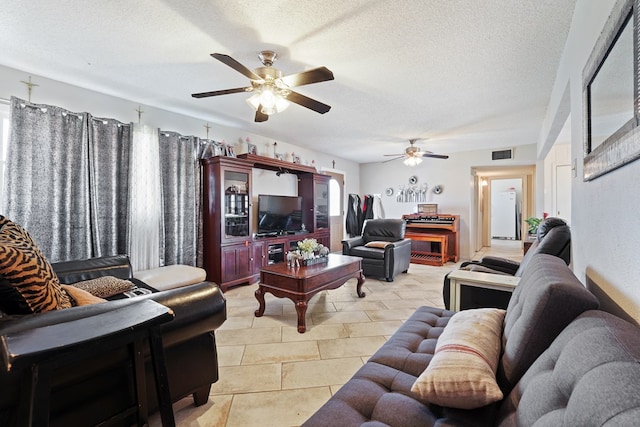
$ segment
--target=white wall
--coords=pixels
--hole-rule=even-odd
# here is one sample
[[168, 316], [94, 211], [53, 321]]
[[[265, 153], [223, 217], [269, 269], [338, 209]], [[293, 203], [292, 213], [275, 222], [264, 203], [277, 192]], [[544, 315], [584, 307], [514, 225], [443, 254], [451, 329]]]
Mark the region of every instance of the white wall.
[[[576, 161], [577, 175], [572, 181], [572, 261], [574, 273], [599, 297], [604, 308], [619, 314], [625, 314], [633, 320], [640, 323], [640, 264], [637, 259], [640, 236], [640, 221], [637, 216], [640, 211], [640, 198], [637, 193], [640, 183], [640, 161], [634, 162], [589, 182], [583, 182], [583, 131], [582, 74], [589, 56], [612, 8], [615, 0], [578, 1], [564, 54], [559, 68], [546, 122], [551, 123], [568, 81], [570, 86], [571, 130], [571, 159]], [[542, 142], [552, 125], [547, 125], [540, 136]]]
[[[27, 88], [21, 81], [26, 80], [31, 74], [33, 82], [39, 85], [33, 89], [31, 101], [35, 103], [55, 105], [76, 112], [88, 112], [95, 116], [113, 118], [125, 122], [138, 122], [137, 109], [139, 105], [136, 101], [114, 97], [6, 67], [0, 66], [0, 98], [9, 99], [12, 95], [27, 100]], [[277, 151], [290, 157], [292, 151], [301, 156], [302, 162], [306, 164], [314, 160], [318, 170], [332, 170], [334, 159], [336, 169], [345, 174], [345, 194], [359, 192], [359, 165], [354, 162], [296, 146], [294, 141], [277, 141]], [[141, 123], [167, 131], [175, 131], [184, 135], [194, 135], [202, 138], [206, 137], [205, 121], [145, 105], [141, 105], [143, 112]], [[250, 138], [250, 142], [257, 146], [258, 154], [272, 156], [273, 152], [273, 140], [263, 136], [246, 132], [242, 130], [217, 124], [212, 120], [210, 124], [209, 138], [219, 141], [224, 140], [235, 145], [236, 154], [247, 152], [246, 137]], [[294, 179], [293, 184], [286, 178], [258, 174], [257, 178], [263, 179], [255, 190], [262, 193], [287, 194], [292, 191], [297, 192], [297, 185]]]
[[[492, 166], [497, 167], [531, 165], [536, 164], [536, 144], [515, 147], [513, 160], [491, 161], [491, 150], [487, 150], [452, 153], [447, 160], [425, 158], [420, 165], [413, 167], [404, 165], [401, 160], [384, 163], [372, 163], [360, 165], [361, 194], [381, 194], [386, 217], [391, 218], [399, 218], [403, 215], [417, 211], [417, 203], [403, 203], [395, 201], [399, 185], [409, 185], [409, 178], [413, 175], [418, 176], [418, 185], [426, 182], [430, 190], [436, 185], [443, 185], [444, 191], [440, 194], [436, 194], [429, 190], [427, 203], [437, 203], [439, 213], [460, 215], [460, 259], [469, 259], [472, 255], [470, 247], [470, 219], [473, 206], [473, 180], [471, 168], [475, 167]], [[390, 197], [385, 195], [385, 190], [388, 186], [394, 188], [394, 195]]]

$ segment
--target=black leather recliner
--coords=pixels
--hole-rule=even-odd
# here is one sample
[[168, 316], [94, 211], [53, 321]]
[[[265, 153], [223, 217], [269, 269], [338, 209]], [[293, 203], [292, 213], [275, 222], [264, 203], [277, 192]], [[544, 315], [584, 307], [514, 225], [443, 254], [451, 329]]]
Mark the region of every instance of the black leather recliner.
[[[548, 217], [542, 221], [538, 227], [536, 239], [520, 262], [493, 256], [487, 256], [478, 261], [471, 261], [463, 262], [460, 268], [466, 270], [520, 277], [528, 264], [529, 260], [537, 253], [543, 253], [553, 255], [562, 259], [568, 266], [570, 262], [570, 255], [571, 237], [570, 228], [563, 219], [552, 217]], [[466, 303], [461, 305], [466, 308], [487, 307], [505, 308], [511, 295], [501, 291], [479, 288], [473, 290], [473, 294]], [[447, 274], [444, 278], [443, 295], [445, 306], [449, 310], [450, 304], [450, 282]]]
[[406, 273], [410, 265], [411, 249], [411, 239], [405, 238], [405, 221], [401, 219], [369, 219], [364, 222], [362, 236], [348, 239], [342, 241], [344, 255], [358, 256], [362, 258], [363, 275], [378, 278], [383, 278], [388, 282], [392, 282], [397, 274], [401, 272]]

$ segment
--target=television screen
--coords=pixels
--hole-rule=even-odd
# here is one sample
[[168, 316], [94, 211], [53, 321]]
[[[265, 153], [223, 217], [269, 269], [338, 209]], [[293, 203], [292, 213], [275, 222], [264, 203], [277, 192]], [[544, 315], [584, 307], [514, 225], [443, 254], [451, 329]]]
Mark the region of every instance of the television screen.
[[300, 231], [302, 223], [302, 197], [296, 196], [258, 195], [258, 234], [267, 234], [293, 232]]

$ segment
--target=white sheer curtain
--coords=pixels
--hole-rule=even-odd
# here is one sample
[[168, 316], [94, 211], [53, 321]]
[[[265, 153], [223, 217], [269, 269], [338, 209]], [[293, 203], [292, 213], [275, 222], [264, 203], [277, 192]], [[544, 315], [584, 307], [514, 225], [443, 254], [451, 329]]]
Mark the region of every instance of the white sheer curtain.
[[131, 182], [132, 183], [130, 205], [130, 260], [134, 271], [144, 270], [160, 266], [160, 243], [161, 205], [160, 200], [162, 200], [159, 170], [159, 140], [157, 128], [135, 124], [133, 128]]

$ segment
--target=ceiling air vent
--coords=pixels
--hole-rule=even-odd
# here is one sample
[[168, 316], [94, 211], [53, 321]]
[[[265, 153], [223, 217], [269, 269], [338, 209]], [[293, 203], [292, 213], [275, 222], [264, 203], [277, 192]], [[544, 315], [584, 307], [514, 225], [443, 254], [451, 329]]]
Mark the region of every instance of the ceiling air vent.
[[512, 159], [513, 157], [513, 149], [506, 149], [504, 150], [492, 151], [492, 160], [497, 160]]

